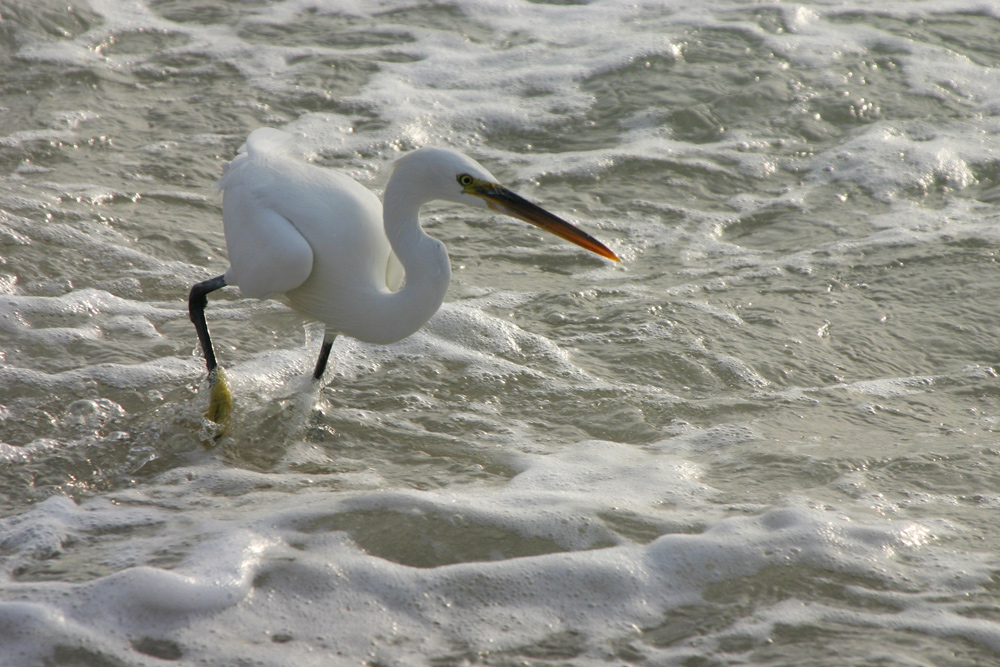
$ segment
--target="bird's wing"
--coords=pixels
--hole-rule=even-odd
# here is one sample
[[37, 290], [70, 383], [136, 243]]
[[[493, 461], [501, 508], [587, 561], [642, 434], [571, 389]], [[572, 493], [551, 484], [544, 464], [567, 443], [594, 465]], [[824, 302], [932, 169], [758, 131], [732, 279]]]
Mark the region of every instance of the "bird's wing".
[[309, 244], [292, 223], [266, 203], [261, 195], [267, 192], [269, 175], [266, 171], [254, 168], [246, 153], [241, 153], [229, 166], [220, 184], [223, 190], [223, 218], [228, 253], [231, 266], [226, 275], [227, 284], [238, 285], [244, 296], [264, 299], [284, 293], [301, 285], [311, 273], [313, 264], [313, 251]]

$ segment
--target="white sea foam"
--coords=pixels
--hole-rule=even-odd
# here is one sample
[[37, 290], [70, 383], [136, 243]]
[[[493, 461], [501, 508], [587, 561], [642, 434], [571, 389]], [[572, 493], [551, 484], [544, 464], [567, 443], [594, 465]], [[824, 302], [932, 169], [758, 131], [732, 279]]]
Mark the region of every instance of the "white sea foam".
[[[553, 505], [561, 487], [552, 488], [551, 481], [573, 480], [573, 459], [587, 461], [587, 455], [572, 454], [565, 477], [529, 467], [516, 479], [533, 479], [502, 491], [495, 506], [488, 494], [472, 493], [473, 511], [453, 494], [392, 494], [353, 499], [311, 494], [308, 509], [286, 497], [265, 517], [222, 521], [198, 527], [197, 545], [170, 571], [147, 567], [130, 568], [80, 584], [28, 583], [12, 585], [11, 594], [32, 600], [0, 603], [9, 639], [6, 655], [44, 656], [41, 646], [71, 639], [110, 655], [131, 656], [130, 645], [153, 638], [181, 647], [186, 661], [230, 660], [252, 649], [263, 664], [322, 664], [336, 655], [368, 655], [393, 664], [408, 662], [415, 651], [427, 656], [448, 654], [455, 641], [502, 651], [566, 631], [610, 638], [656, 623], [669, 610], [700, 603], [705, 586], [748, 576], [768, 566], [792, 563], [891, 580], [918, 577], [916, 584], [928, 585], [923, 577], [946, 576], [944, 566], [916, 576], [899, 558], [916, 559], [937, 536], [922, 525], [901, 521], [864, 524], [807, 506], [776, 509], [760, 516], [725, 519], [699, 535], [665, 535], [645, 545], [626, 545], [426, 569], [406, 567], [361, 551], [346, 534], [318, 529], [324, 519], [376, 504], [399, 512], [459, 510], [468, 525], [497, 522], [520, 531], [542, 532], [573, 542], [587, 534], [572, 525], [590, 513], [565, 498]], [[960, 635], [994, 647], [1000, 633], [989, 623], [962, 623], [956, 612], [930, 608], [921, 593], [896, 594], [893, 603], [907, 613], [850, 613], [788, 601], [731, 630], [765, 640], [775, 623], [805, 623], [802, 613], [838, 614], [842, 622], [868, 627], [902, 627]], [[45, 503], [0, 534], [8, 548], [58, 550], [71, 533], [81, 537], [104, 524], [148, 523], [149, 512], [126, 514], [101, 502], [77, 508], [61, 501]], [[962, 580], [973, 586], [989, 577], [988, 566], [967, 557]], [[580, 655], [582, 665], [604, 660], [600, 652]], [[617, 483], [609, 470], [607, 489], [596, 494], [603, 497]], [[35, 527], [30, 538], [18, 533], [27, 523]], [[519, 495], [520, 504], [504, 502], [512, 492]]]

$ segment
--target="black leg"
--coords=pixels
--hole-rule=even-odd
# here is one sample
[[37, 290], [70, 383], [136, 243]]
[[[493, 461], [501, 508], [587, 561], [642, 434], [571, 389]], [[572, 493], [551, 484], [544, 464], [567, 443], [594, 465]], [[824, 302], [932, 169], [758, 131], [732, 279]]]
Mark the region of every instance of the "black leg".
[[313, 374], [313, 379], [317, 381], [321, 380], [326, 368], [328, 360], [336, 335], [331, 336], [325, 336]]
[[207, 295], [211, 292], [226, 286], [225, 276], [219, 276], [196, 284], [192, 287], [189, 298], [189, 312], [190, 318], [196, 329], [208, 370], [210, 374], [216, 369], [217, 363], [204, 312], [207, 305]]

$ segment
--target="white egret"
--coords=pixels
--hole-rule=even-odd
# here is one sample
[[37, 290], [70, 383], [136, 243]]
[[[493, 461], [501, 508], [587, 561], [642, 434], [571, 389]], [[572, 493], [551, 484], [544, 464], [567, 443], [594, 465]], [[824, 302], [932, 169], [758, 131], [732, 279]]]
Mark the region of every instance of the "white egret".
[[219, 186], [223, 191], [223, 221], [230, 266], [224, 274], [192, 286], [188, 306], [206, 361], [213, 392], [207, 416], [218, 423], [227, 421], [232, 399], [214, 352], [204, 313], [208, 293], [226, 286], [238, 286], [243, 296], [264, 299], [283, 295], [295, 310], [325, 325], [324, 340], [312, 376], [317, 381], [322, 378], [335, 337], [342, 334], [370, 343], [388, 344], [405, 338], [423, 326], [442, 304], [452, 271], [444, 244], [424, 233], [417, 218], [421, 205], [434, 200], [446, 200], [489, 209], [526, 221], [609, 259], [621, 261], [611, 250], [588, 234], [511, 192], [475, 161], [452, 150], [422, 147], [397, 159], [384, 191], [384, 205], [374, 194], [346, 175], [305, 162], [294, 154], [290, 135], [271, 128], [254, 130], [226, 170]]

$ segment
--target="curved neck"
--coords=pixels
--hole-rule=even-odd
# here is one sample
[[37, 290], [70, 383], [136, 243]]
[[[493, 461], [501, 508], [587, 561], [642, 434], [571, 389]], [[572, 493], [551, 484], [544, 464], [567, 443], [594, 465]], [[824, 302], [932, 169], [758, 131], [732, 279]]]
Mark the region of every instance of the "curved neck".
[[450, 282], [451, 272], [448, 256], [442, 243], [426, 234], [420, 226], [418, 216], [421, 205], [426, 202], [418, 188], [409, 187], [398, 179], [390, 179], [385, 190], [383, 200], [383, 225], [390, 245], [405, 270], [405, 285], [396, 292], [387, 292], [379, 305], [380, 329], [386, 333], [387, 342], [393, 342], [409, 336], [425, 324], [441, 305]]

